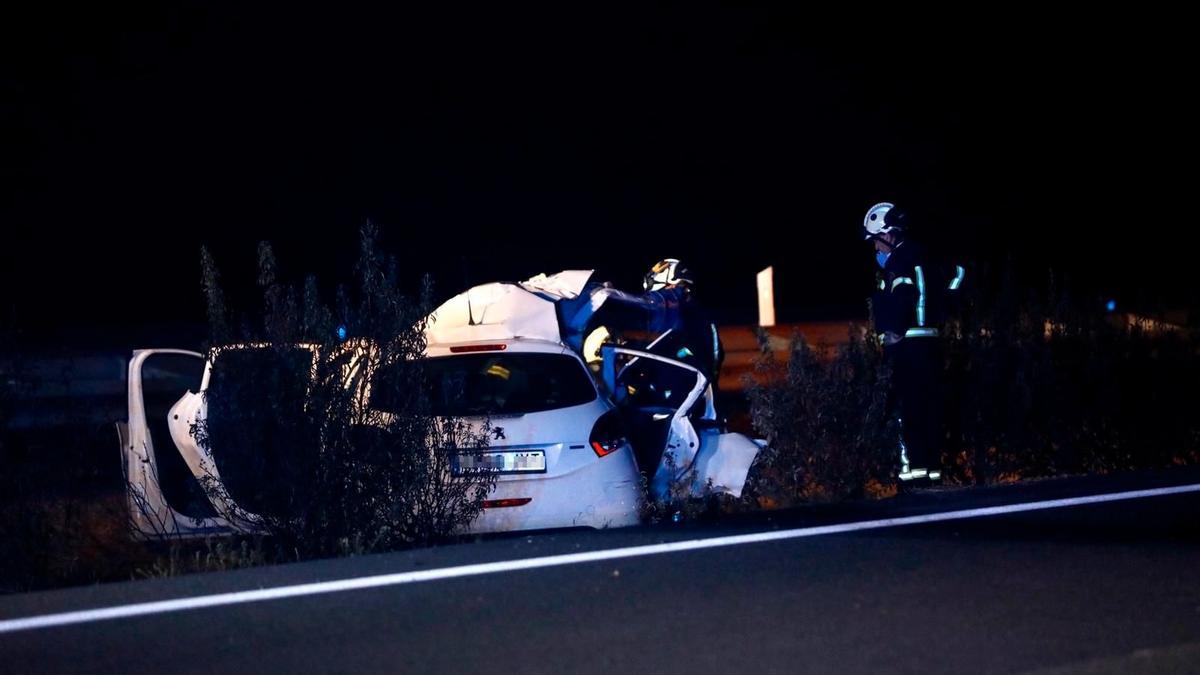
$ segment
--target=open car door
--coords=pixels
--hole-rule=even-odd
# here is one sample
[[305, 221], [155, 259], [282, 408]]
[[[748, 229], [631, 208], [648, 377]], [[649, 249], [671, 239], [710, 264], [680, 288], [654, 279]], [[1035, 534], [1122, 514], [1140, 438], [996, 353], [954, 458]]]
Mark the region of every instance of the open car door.
[[[236, 345], [218, 350], [211, 361], [198, 352], [171, 349], [134, 351], [128, 369], [128, 420], [117, 425], [134, 535], [148, 538], [200, 536], [237, 532], [262, 533], [263, 514], [278, 512], [281, 496], [291, 496], [289, 476], [305, 468], [303, 447], [312, 450], [312, 444], [300, 442], [307, 432], [270, 417], [266, 400], [302, 406], [315, 369], [316, 347], [302, 344], [279, 349], [265, 345]], [[209, 392], [219, 391], [226, 409], [255, 410], [261, 415], [218, 417], [215, 425], [209, 416]], [[348, 387], [360, 381], [361, 360], [358, 347], [347, 346], [342, 374]], [[254, 382], [255, 386], [222, 386], [232, 373], [241, 373], [238, 383]], [[263, 442], [264, 435], [296, 441], [281, 444], [289, 450], [279, 453], [280, 443]]]
[[206, 372], [206, 361], [201, 353], [172, 349], [149, 349], [134, 351], [128, 367], [127, 390], [127, 421], [117, 423], [132, 528], [135, 535], [145, 538], [184, 537], [229, 533], [233, 529], [210, 500], [202, 484], [202, 476], [192, 470], [191, 465], [198, 464], [196, 457], [190, 463], [173, 439], [182, 423], [188, 421], [180, 406], [199, 398]]
[[[650, 483], [650, 497], [658, 501], [668, 501], [681, 492], [698, 498], [712, 493], [724, 493], [740, 498], [750, 468], [760, 447], [743, 434], [725, 432], [717, 420], [692, 419], [702, 399], [705, 411], [712, 411], [712, 392], [703, 373], [689, 364], [647, 351], [607, 345], [602, 348], [603, 362], [601, 375], [605, 385], [624, 414], [641, 468], [653, 473]], [[665, 376], [645, 376], [645, 365], [651, 365]], [[671, 391], [680, 383], [689, 388], [685, 391]]]

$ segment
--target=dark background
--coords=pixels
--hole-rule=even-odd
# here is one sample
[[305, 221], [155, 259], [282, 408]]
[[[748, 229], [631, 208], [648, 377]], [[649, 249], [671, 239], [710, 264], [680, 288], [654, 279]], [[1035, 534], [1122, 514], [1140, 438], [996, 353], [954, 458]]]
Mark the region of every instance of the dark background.
[[43, 8], [33, 15], [4, 14], [0, 91], [0, 229], [3, 317], [35, 346], [129, 348], [199, 340], [199, 246], [210, 246], [234, 294], [253, 278], [255, 243], [273, 240], [286, 274], [345, 278], [354, 258], [357, 228], [366, 219], [378, 222], [409, 283], [431, 272], [443, 297], [473, 283], [593, 266], [625, 288], [637, 285], [644, 268], [663, 256], [685, 257], [699, 274], [701, 291], [723, 320], [750, 322], [755, 316], [753, 272], [775, 265], [781, 320], [864, 317], [873, 259], [859, 232], [862, 213], [883, 198], [910, 205], [926, 238], [962, 258], [997, 264], [1007, 260], [1032, 284], [1054, 265], [1083, 296], [1148, 313], [1193, 307], [1200, 285], [1191, 279], [1194, 133], [1191, 127], [1191, 36], [1179, 16], [1047, 15], [1041, 10], [893, 17], [869, 11], [837, 22], [802, 9], [750, 9], [696, 4], [623, 8], [452, 6], [442, 11], [358, 12], [185, 4]]

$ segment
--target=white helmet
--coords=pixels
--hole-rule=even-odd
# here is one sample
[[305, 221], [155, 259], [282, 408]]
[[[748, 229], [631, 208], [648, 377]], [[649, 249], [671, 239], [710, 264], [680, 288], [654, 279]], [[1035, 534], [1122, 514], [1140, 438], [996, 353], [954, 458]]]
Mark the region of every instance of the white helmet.
[[865, 239], [870, 239], [879, 235], [888, 233], [901, 228], [895, 223], [891, 224], [887, 223], [887, 216], [889, 212], [896, 208], [894, 204], [887, 202], [881, 202], [871, 207], [868, 211], [864, 218], [863, 225], [865, 233]]
[[664, 288], [682, 284], [689, 285], [693, 283], [688, 271], [678, 259], [669, 258], [660, 261], [653, 266], [645, 276], [643, 284], [645, 291], [658, 291]]

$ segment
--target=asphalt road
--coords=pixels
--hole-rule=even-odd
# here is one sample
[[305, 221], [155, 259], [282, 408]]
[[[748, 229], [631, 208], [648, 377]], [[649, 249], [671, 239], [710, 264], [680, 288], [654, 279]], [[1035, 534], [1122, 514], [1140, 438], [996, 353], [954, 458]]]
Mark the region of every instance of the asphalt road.
[[0, 598], [0, 625], [11, 619], [100, 607], [457, 566], [866, 521], [871, 529], [400, 584], [12, 632], [0, 632], [0, 672], [169, 672], [713, 672], [1200, 672], [1200, 492], [900, 526], [878, 520], [1200, 482], [1195, 470], [1115, 478], [1050, 481], [1029, 485], [915, 495], [875, 503], [806, 509], [706, 524], [502, 537], [409, 552], [152, 581], [116, 584]]

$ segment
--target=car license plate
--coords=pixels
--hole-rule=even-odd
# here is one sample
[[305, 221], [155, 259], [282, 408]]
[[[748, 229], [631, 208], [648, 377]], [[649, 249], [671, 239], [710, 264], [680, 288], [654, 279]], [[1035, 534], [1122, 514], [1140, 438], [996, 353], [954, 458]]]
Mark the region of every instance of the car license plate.
[[526, 450], [520, 451], [461, 453], [454, 456], [453, 469], [455, 475], [473, 471], [489, 471], [501, 474], [536, 473], [543, 473], [547, 470], [544, 450]]

